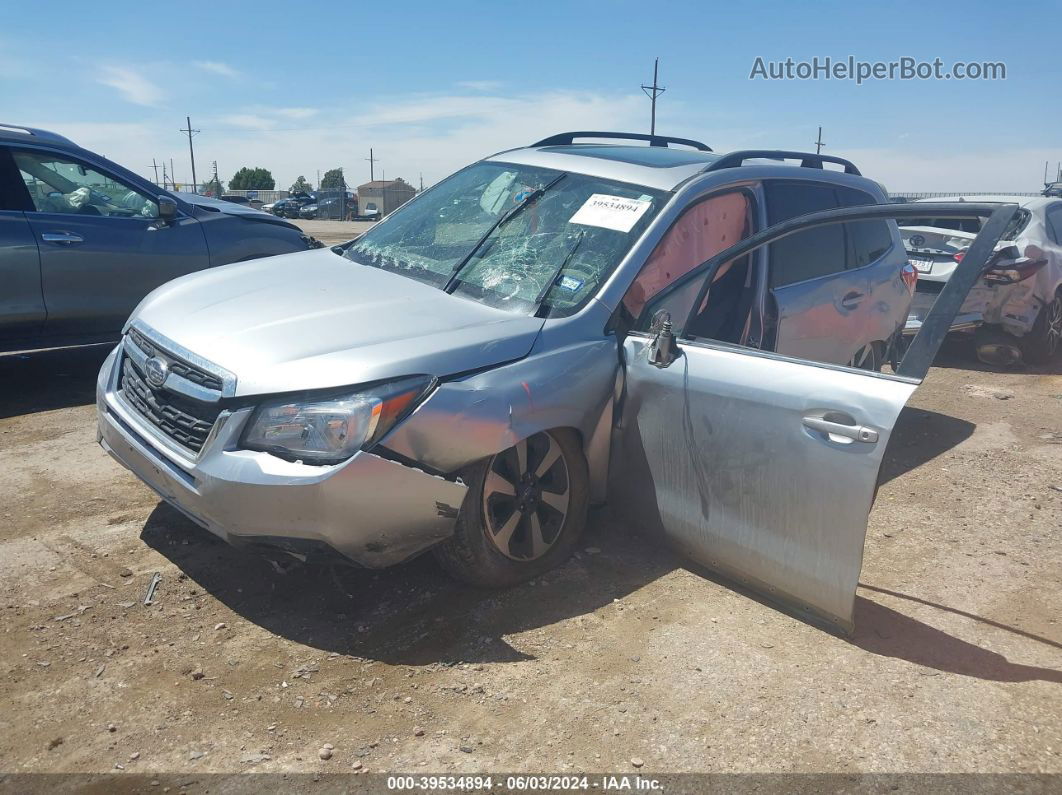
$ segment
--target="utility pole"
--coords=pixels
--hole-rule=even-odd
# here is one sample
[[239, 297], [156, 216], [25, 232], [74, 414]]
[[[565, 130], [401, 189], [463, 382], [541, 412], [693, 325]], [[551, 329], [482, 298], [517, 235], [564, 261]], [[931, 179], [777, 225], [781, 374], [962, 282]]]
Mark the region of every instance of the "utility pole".
[[201, 131], [191, 129], [190, 117], [186, 117], [187, 128], [178, 130], [187, 134], [188, 138], [191, 166], [192, 176], [193, 192], [198, 192], [198, 186], [195, 167], [194, 153], [192, 141], [193, 135]]
[[424, 188], [423, 177], [422, 171], [419, 175], [419, 177], [420, 187], [419, 192], [423, 192]]
[[822, 140], [822, 128], [820, 125], [818, 128], [818, 137], [815, 143], [816, 145], [816, 154], [821, 153], [821, 149], [824, 144]]
[[170, 173], [169, 173], [171, 185], [176, 189], [176, 180], [174, 162], [172, 156], [170, 159]]
[[379, 161], [373, 157], [373, 150], [374, 149], [370, 148], [370, 155], [367, 159], [370, 164], [370, 182], [374, 182], [374, 163]]
[[167, 190], [167, 174], [165, 161], [162, 166], [163, 170], [163, 183], [162, 187]]
[[153, 158], [152, 164], [155, 176], [155, 184], [158, 185], [159, 183], [158, 166], [155, 158]]
[[213, 168], [213, 180], [214, 184], [215, 198], [220, 198], [222, 192], [221, 190], [218, 172], [217, 164], [216, 160], [212, 162]]
[[655, 136], [656, 103], [658, 95], [663, 93], [666, 89], [658, 85], [658, 57], [654, 61], [654, 71], [653, 84], [649, 86], [643, 84], [641, 87], [643, 91], [651, 100], [651, 134]]

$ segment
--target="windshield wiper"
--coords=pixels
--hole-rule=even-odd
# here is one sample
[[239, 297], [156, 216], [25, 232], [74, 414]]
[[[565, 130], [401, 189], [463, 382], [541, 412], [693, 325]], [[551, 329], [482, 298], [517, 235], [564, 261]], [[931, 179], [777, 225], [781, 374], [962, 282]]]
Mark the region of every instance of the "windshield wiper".
[[488, 229], [485, 233], [476, 243], [466, 256], [461, 259], [453, 268], [449, 277], [442, 289], [449, 294], [456, 288], [459, 274], [469, 263], [481, 247], [491, 236], [496, 230], [513, 218], [522, 210], [537, 200], [548, 190], [565, 177], [567, 173], [561, 173], [545, 185], [533, 191], [519, 204], [511, 208], [500, 216]]
[[583, 241], [585, 233], [585, 231], [581, 230], [576, 241], [572, 246], [558, 267], [552, 273], [550, 278], [536, 296], [534, 303], [536, 307], [540, 307], [555, 285], [558, 279], [565, 270]]

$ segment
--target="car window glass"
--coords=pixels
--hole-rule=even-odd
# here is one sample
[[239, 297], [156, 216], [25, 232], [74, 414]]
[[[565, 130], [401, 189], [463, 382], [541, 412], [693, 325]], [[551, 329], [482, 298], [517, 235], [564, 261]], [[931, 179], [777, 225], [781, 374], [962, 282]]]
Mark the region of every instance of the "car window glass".
[[9, 150], [0, 146], [0, 210], [7, 210], [24, 211], [32, 209], [20, 172], [14, 163]]
[[1049, 233], [1056, 244], [1062, 245], [1062, 205], [1053, 205], [1049, 210], [1047, 216]]
[[[862, 221], [844, 224], [847, 241], [847, 253], [846, 264], [849, 269], [862, 267], [876, 261], [888, 251], [892, 244], [892, 236], [890, 224], [885, 221]], [[874, 197], [862, 191], [844, 186], [836, 186], [839, 205], [844, 207], [876, 204]]]
[[447, 286], [456, 294], [508, 311], [532, 314], [544, 303], [552, 316], [573, 311], [591, 297], [624, 256], [667, 199], [662, 191], [585, 175], [499, 162], [480, 162], [461, 171], [399, 208], [354, 243], [344, 255], [357, 262], [387, 270], [440, 287]]
[[[769, 248], [769, 285], [775, 288], [845, 270], [847, 258], [845, 234], [842, 225], [834, 224], [802, 231], [772, 243]], [[837, 207], [837, 196], [832, 186], [793, 182], [770, 182], [766, 187], [768, 221], [772, 225], [791, 218]]]
[[158, 218], [158, 206], [155, 201], [113, 177], [68, 157], [46, 152], [26, 150], [16, 150], [12, 153], [36, 212], [40, 212], [128, 218]]
[[[639, 328], [645, 327], [650, 317], [643, 309], [657, 294], [699, 265], [750, 234], [752, 228], [750, 195], [742, 191], [734, 191], [708, 198], [695, 204], [685, 211], [659, 242], [623, 298], [623, 306], [630, 318], [640, 318]], [[700, 287], [701, 281], [697, 280], [692, 291], [682, 288], [672, 291], [666, 300], [674, 322], [682, 322]], [[681, 309], [685, 301], [685, 312]]]

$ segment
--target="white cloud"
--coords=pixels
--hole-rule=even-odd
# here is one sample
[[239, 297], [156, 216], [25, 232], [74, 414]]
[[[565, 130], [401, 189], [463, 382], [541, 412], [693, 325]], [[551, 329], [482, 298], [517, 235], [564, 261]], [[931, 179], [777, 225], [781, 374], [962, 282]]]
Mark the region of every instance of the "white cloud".
[[[194, 141], [199, 172], [216, 159], [225, 178], [241, 166], [259, 165], [271, 169], [279, 187], [287, 188], [300, 173], [312, 179], [317, 170], [343, 166], [349, 183], [357, 185], [369, 178], [368, 149], [374, 149], [377, 176], [402, 177], [417, 185], [421, 172], [428, 186], [468, 163], [503, 149], [526, 145], [555, 132], [578, 129], [645, 130], [648, 120], [648, 101], [641, 95], [566, 91], [503, 96], [404, 95], [387, 102], [337, 103], [326, 109], [258, 106], [240, 107], [225, 116], [197, 118], [195, 125], [203, 131]], [[1039, 188], [1045, 160], [1062, 160], [1062, 150], [1045, 148], [996, 149], [956, 145], [952, 151], [926, 147], [912, 138], [881, 147], [825, 150], [852, 159], [868, 177], [880, 180], [892, 191], [1033, 191]], [[54, 130], [148, 177], [153, 157], [175, 160], [178, 178], [188, 178], [188, 144], [171, 123], [151, 121], [134, 124], [80, 124], [40, 120], [34, 125]], [[717, 151], [759, 147], [800, 148], [799, 140], [814, 140], [801, 130], [741, 127], [739, 121], [709, 116], [706, 111], [672, 101], [658, 120], [658, 130], [705, 141]]]
[[250, 130], [267, 130], [276, 126], [275, 120], [253, 113], [237, 113], [235, 114], [229, 114], [219, 117], [219, 121], [225, 125], [246, 128]]
[[128, 67], [111, 65], [102, 67], [96, 81], [115, 89], [121, 94], [126, 101], [139, 105], [153, 106], [159, 103], [163, 95], [162, 91], [141, 74]]
[[195, 61], [194, 65], [201, 70], [221, 76], [229, 78], [236, 78], [240, 76], [240, 72], [224, 62], [212, 61]]
[[910, 147], [851, 149], [835, 153], [854, 161], [865, 176], [881, 181], [890, 192], [1033, 192], [1042, 189], [1044, 161], [1055, 162], [1062, 158], [1062, 149], [995, 149], [978, 151], [965, 148], [950, 152], [935, 151], [921, 152], [904, 151]]
[[502, 81], [492, 80], [473, 80], [469, 81], [461, 81], [457, 83], [458, 87], [467, 89], [472, 91], [487, 92], [495, 92], [501, 89], [504, 84]]
[[291, 107], [289, 108], [277, 108], [272, 110], [273, 113], [291, 119], [303, 119], [308, 118], [317, 114], [319, 110], [315, 108], [297, 107]]

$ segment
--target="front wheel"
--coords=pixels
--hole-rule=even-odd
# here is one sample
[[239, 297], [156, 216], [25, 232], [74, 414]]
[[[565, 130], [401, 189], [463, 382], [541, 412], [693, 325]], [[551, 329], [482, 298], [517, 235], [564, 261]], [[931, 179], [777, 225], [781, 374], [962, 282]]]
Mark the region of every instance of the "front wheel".
[[1029, 333], [1019, 341], [1023, 360], [1027, 363], [1036, 365], [1047, 364], [1062, 346], [1062, 288], [1058, 288], [1052, 301], [1042, 307]]
[[862, 347], [854, 353], [847, 366], [876, 372], [880, 372], [883, 362], [883, 354], [884, 346], [882, 343], [872, 342]]
[[456, 578], [477, 586], [494, 587], [508, 586], [536, 576], [558, 565], [570, 556], [586, 523], [588, 504], [588, 475], [586, 462], [576, 435], [567, 431], [548, 431], [536, 434], [478, 464], [471, 474], [470, 487], [452, 538], [435, 548], [434, 552], [441, 565]]

